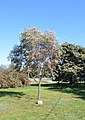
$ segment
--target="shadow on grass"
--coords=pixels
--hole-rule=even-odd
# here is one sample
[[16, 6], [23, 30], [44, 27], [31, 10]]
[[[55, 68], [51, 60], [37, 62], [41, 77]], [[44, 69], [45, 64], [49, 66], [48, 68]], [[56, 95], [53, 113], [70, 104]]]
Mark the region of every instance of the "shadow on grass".
[[[75, 85], [71, 85], [68, 83], [51, 83], [53, 84], [49, 83], [44, 84], [40, 85], [43, 87], [46, 87], [46, 89], [56, 91], [60, 91], [64, 93], [72, 93], [76, 95], [78, 95], [77, 98], [81, 98], [81, 99], [85, 100], [85, 83], [76, 83]], [[32, 84], [32, 86], [39, 86], [36, 84]]]
[[26, 95], [22, 93], [24, 92], [20, 92], [8, 91], [0, 91], [0, 97], [4, 97], [7, 96], [20, 98], [24, 95]]

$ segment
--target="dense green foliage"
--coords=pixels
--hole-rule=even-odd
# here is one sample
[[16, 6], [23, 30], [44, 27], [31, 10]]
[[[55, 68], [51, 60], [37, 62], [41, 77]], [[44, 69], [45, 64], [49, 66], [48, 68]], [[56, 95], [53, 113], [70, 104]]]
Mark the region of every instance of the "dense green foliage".
[[85, 81], [85, 48], [80, 46], [75, 45], [67, 43], [63, 43], [65, 44], [62, 44], [63, 54], [61, 57], [61, 58], [60, 62], [56, 65], [56, 72], [55, 70], [56, 75], [54, 76], [56, 76], [56, 80], [59, 81], [67, 81], [71, 83], [75, 83], [77, 81]]

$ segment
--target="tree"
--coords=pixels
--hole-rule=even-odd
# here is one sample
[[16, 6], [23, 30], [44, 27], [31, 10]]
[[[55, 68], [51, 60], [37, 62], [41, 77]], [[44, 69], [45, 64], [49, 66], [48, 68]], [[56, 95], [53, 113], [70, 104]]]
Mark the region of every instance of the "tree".
[[71, 44], [67, 43], [65, 43], [61, 45], [63, 50], [63, 53], [61, 57], [61, 60], [56, 67], [56, 73], [55, 71], [56, 75], [54, 76], [56, 76], [56, 80], [59, 81], [68, 81], [72, 84], [76, 82], [76, 81], [85, 80], [85, 48], [81, 46]]
[[29, 75], [33, 75], [39, 77], [40, 77], [40, 82], [43, 75], [44, 76], [48, 73], [45, 71], [50, 71], [48, 72], [53, 78], [53, 72], [55, 68], [55, 66], [60, 58], [61, 50], [61, 46], [59, 45], [55, 35], [51, 30], [47, 30], [43, 32], [42, 32], [37, 28], [34, 26], [30, 26], [32, 27], [29, 27], [25, 29], [21, 32], [20, 39], [20, 45], [16, 47], [14, 47], [14, 48], [11, 52], [9, 57], [11, 60], [12, 64], [16, 70], [17, 67], [19, 69], [17, 70], [24, 69], [27, 71], [28, 71]]
[[24, 55], [22, 54], [22, 50], [20, 45], [14, 45], [13, 50], [12, 49], [8, 57], [9, 61], [11, 58], [11, 67], [12, 67], [18, 71], [21, 69], [23, 60], [24, 60]]
[[52, 72], [51, 70], [52, 66], [55, 67], [55, 64], [59, 61], [56, 61], [60, 59], [61, 50], [61, 46], [59, 45], [55, 35], [52, 31], [49, 30], [42, 32], [37, 28], [34, 26], [30, 26], [32, 27], [29, 27], [25, 29], [21, 32], [20, 39], [20, 45], [14, 46], [13, 50], [11, 51], [9, 55], [9, 59], [11, 59], [11, 61], [13, 68], [18, 70], [23, 69], [25, 69], [29, 71], [29, 75], [31, 73], [35, 73], [37, 76], [40, 71], [40, 66], [43, 67], [44, 71], [43, 75], [45, 75], [45, 68], [46, 70], [50, 69], [49, 72], [53, 73]]

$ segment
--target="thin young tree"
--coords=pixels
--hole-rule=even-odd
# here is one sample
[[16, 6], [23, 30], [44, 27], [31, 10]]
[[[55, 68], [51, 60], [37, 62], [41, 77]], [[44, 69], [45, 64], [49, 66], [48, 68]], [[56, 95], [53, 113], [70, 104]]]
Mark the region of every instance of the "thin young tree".
[[[60, 59], [61, 49], [60, 45], [59, 44], [57, 38], [56, 40], [56, 36], [51, 30], [47, 30], [43, 32], [42, 32], [37, 28], [35, 26], [31, 26], [31, 27], [26, 28], [21, 32], [20, 39], [19, 54], [18, 59], [21, 59], [22, 62], [21, 69], [26, 69], [28, 71], [28, 75], [35, 76], [35, 75], [40, 78], [39, 79], [38, 96], [38, 99], [40, 99], [40, 89], [41, 81], [42, 77], [46, 75], [46, 71], [48, 71], [49, 75], [50, 73], [53, 79], [53, 72], [55, 68], [55, 64], [56, 65], [58, 60]], [[10, 53], [12, 64], [17, 65], [17, 61], [14, 62], [14, 56], [13, 51]], [[13, 60], [12, 58], [13, 55]]]

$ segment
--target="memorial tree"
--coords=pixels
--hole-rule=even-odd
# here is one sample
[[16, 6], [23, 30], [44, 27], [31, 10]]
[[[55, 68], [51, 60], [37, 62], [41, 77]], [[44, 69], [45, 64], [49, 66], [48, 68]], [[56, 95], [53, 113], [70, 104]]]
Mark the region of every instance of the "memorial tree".
[[38, 100], [40, 100], [40, 86], [42, 77], [46, 76], [50, 76], [49, 75], [53, 78], [54, 74], [53, 73], [55, 69], [55, 67], [57, 63], [60, 58], [61, 50], [61, 46], [59, 44], [55, 34], [50, 30], [45, 30], [47, 31], [42, 32], [37, 28], [35, 26], [31, 26], [27, 28], [26, 28], [21, 32], [20, 37], [20, 45], [18, 46], [14, 46], [13, 50], [10, 53], [9, 58], [11, 59], [11, 63], [14, 69], [19, 70], [26, 70], [28, 72], [28, 76], [31, 77], [39, 78], [38, 96]]

